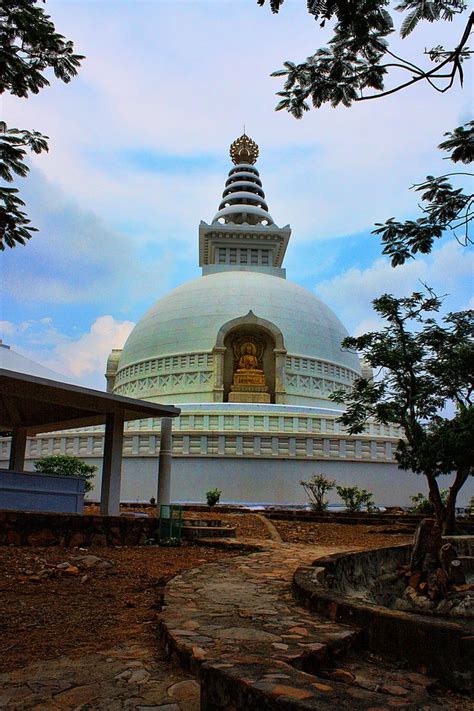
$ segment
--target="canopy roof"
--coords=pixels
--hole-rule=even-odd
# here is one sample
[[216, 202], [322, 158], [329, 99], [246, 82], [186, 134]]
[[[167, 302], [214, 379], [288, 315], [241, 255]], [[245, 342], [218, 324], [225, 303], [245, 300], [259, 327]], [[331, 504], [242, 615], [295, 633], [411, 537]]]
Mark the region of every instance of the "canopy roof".
[[59, 382], [41, 377], [0, 368], [0, 430], [9, 431], [19, 427], [26, 428], [29, 435], [58, 430], [106, 423], [106, 415], [122, 413], [125, 421], [158, 417], [177, 417], [181, 411], [173, 406], [167, 406], [110, 394], [71, 384]]

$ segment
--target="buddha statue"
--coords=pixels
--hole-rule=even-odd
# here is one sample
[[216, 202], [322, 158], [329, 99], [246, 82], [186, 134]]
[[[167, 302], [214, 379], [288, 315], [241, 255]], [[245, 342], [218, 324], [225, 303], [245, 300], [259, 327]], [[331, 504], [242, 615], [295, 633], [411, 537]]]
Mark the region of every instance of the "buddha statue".
[[264, 372], [261, 363], [265, 346], [265, 342], [258, 340], [255, 342], [248, 338], [241, 338], [235, 340], [233, 345], [234, 357], [234, 368], [233, 379], [229, 395], [229, 402], [270, 402], [270, 396], [266, 385]]
[[254, 350], [255, 346], [249, 342], [242, 347], [242, 354], [239, 360], [237, 372], [244, 370], [262, 370], [258, 368], [258, 363]]

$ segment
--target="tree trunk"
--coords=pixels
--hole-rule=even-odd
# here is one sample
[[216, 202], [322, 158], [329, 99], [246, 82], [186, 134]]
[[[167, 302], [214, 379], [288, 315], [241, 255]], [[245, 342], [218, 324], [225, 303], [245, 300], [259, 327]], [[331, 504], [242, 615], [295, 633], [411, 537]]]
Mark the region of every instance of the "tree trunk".
[[436, 521], [440, 531], [444, 532], [446, 517], [447, 513], [446, 508], [442, 501], [436, 477], [432, 474], [428, 472], [424, 472], [427, 479], [429, 488], [429, 498], [432, 504], [433, 504]]
[[451, 487], [445, 509], [445, 517], [442, 528], [442, 535], [453, 535], [455, 531], [456, 521], [455, 516], [457, 495], [467, 479], [469, 472], [458, 471]]

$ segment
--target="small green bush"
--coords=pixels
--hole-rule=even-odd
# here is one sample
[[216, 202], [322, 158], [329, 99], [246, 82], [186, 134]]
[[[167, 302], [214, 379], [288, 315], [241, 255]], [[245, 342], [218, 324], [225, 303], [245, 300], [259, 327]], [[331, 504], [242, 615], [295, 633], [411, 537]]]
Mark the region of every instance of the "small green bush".
[[216, 488], [206, 492], [207, 505], [211, 507], [219, 503], [220, 497], [220, 496], [222, 492], [223, 491]]
[[336, 490], [338, 494], [343, 501], [348, 511], [352, 513], [359, 512], [365, 506], [369, 512], [377, 509], [373, 501], [373, 494], [364, 489], [361, 489], [356, 486], [350, 487], [336, 486]]
[[[410, 512], [415, 513], [431, 515], [434, 514], [434, 509], [433, 504], [423, 493], [419, 492], [409, 498], [412, 501], [413, 505], [409, 510]], [[445, 489], [440, 491], [441, 500], [445, 506], [449, 493], [449, 489]]]
[[40, 473], [59, 476], [72, 477], [82, 477], [85, 481], [85, 494], [93, 489], [93, 483], [94, 475], [97, 470], [96, 466], [87, 464], [77, 457], [65, 455], [58, 455], [56, 456], [46, 456], [34, 462], [35, 470]]
[[315, 474], [309, 481], [300, 481], [308, 496], [310, 506], [313, 511], [324, 511], [328, 508], [328, 503], [324, 498], [326, 493], [335, 488], [335, 480], [329, 480], [322, 474]]

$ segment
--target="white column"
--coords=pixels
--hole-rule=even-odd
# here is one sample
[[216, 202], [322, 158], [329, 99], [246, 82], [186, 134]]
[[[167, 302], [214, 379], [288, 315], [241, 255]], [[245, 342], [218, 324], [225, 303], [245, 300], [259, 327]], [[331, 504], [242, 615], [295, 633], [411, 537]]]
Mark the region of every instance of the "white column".
[[275, 361], [275, 404], [282, 404], [286, 403], [286, 380], [285, 376], [286, 356], [287, 351], [284, 349], [274, 349]]
[[171, 476], [172, 442], [172, 418], [167, 417], [163, 417], [161, 421], [161, 433], [159, 458], [158, 479], [157, 502], [158, 512], [161, 505], [165, 505], [170, 503]]
[[26, 429], [22, 427], [16, 427], [13, 431], [11, 441], [9, 464], [9, 469], [16, 471], [23, 471], [26, 447], [27, 433]]
[[100, 512], [103, 515], [119, 515], [120, 511], [120, 495], [121, 477], [123, 434], [123, 424], [124, 422], [123, 413], [107, 414], [106, 419], [102, 476]]
[[224, 385], [223, 383], [224, 377], [224, 355], [227, 348], [216, 346], [213, 350], [214, 381], [213, 392], [214, 402], [223, 402]]

